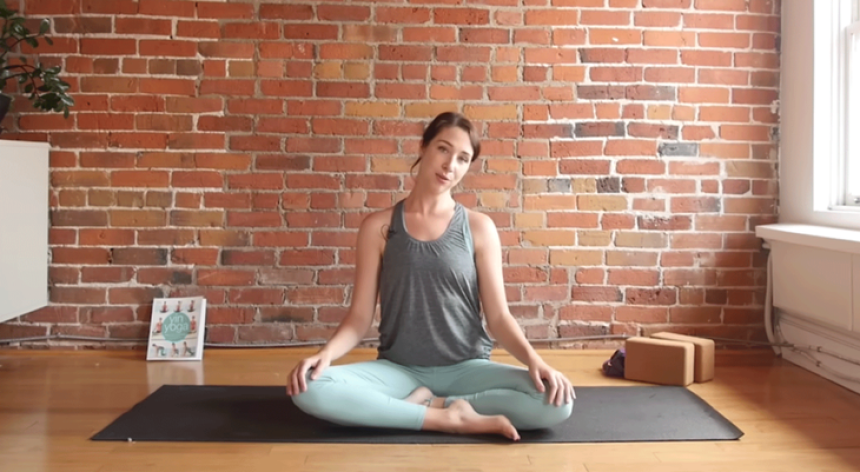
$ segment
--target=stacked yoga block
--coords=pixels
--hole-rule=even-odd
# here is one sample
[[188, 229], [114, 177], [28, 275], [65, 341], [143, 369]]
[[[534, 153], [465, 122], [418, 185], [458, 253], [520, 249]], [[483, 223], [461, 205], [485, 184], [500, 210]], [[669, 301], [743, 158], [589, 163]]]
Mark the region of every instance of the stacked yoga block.
[[624, 375], [626, 379], [665, 385], [687, 386], [694, 382], [706, 382], [714, 378], [714, 340], [665, 332], [657, 332], [648, 337], [634, 337], [627, 339], [625, 348]]

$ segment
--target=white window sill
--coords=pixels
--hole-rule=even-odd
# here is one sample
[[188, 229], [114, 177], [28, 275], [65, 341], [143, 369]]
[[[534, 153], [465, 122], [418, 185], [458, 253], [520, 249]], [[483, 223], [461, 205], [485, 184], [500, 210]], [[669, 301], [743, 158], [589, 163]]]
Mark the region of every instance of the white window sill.
[[854, 216], [858, 216], [860, 213], [860, 206], [856, 205], [834, 205], [829, 207], [827, 211], [835, 213], [853, 214]]
[[814, 225], [779, 223], [781, 224], [761, 225], [756, 227], [756, 235], [769, 242], [773, 241], [789, 243], [843, 252], [860, 254], [860, 230], [854, 230]]

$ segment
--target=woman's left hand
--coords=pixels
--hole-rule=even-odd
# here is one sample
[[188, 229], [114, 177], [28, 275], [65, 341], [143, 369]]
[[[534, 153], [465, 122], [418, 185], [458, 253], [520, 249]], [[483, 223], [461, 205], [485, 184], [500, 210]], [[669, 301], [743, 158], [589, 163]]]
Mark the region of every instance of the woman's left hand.
[[558, 406], [571, 402], [575, 397], [575, 393], [570, 381], [561, 373], [551, 367], [542, 361], [538, 361], [529, 365], [529, 373], [535, 384], [539, 392], [544, 393], [546, 388], [542, 380], [545, 380], [550, 389], [548, 396], [549, 402]]

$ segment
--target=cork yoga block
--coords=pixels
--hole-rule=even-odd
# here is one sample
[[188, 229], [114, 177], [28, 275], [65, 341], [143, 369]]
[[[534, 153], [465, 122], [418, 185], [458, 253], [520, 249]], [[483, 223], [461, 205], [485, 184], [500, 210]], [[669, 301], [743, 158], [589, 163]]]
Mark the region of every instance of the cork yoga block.
[[624, 375], [626, 379], [665, 385], [687, 386], [693, 383], [694, 373], [694, 346], [690, 343], [641, 337], [634, 337], [626, 339]]
[[713, 340], [697, 337], [666, 332], [659, 332], [651, 335], [651, 337], [657, 339], [677, 341], [690, 343], [694, 345], [694, 381], [700, 383], [709, 381], [714, 378], [714, 366], [715, 344]]

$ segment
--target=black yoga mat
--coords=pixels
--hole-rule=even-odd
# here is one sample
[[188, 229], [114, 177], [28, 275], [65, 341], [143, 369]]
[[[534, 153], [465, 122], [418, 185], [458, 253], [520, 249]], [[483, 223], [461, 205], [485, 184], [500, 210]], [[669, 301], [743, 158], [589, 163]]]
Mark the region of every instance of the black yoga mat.
[[[284, 386], [186, 386], [164, 385], [90, 439], [95, 440], [137, 441], [260, 442], [430, 444], [505, 442], [505, 438], [488, 435], [463, 436], [431, 432], [341, 427], [307, 415], [297, 408], [286, 394]], [[546, 443], [577, 443], [600, 442], [730, 440], [740, 439], [743, 433], [698, 396], [683, 387], [661, 386], [632, 386], [628, 387], [577, 387], [573, 413], [568, 421], [548, 430], [520, 431], [521, 442]]]

